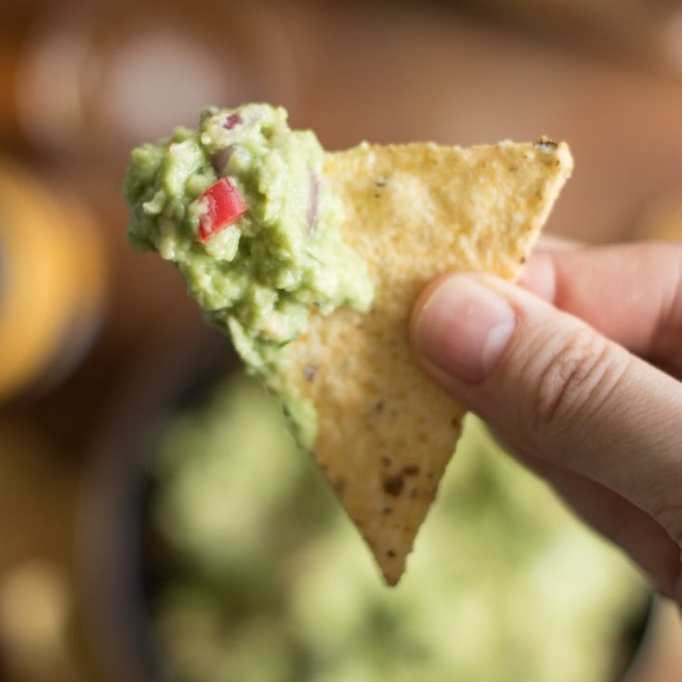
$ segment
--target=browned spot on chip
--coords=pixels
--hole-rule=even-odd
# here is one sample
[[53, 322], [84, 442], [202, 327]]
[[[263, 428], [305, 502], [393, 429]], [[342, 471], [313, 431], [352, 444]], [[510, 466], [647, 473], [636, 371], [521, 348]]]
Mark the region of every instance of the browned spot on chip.
[[397, 474], [397, 475], [384, 479], [383, 484], [383, 488], [386, 493], [392, 496], [397, 497], [401, 495], [404, 485], [404, 479], [401, 474]]
[[419, 466], [415, 465], [408, 465], [403, 468], [403, 470], [404, 474], [408, 476], [414, 476], [418, 475], [419, 471]]
[[383, 400], [380, 400], [375, 403], [374, 407], [374, 411], [378, 414], [380, 414], [384, 411], [385, 403]]
[[386, 551], [386, 556], [390, 558], [394, 558], [396, 555], [395, 551], [391, 549], [390, 549]]
[[382, 508], [382, 513], [385, 514], [389, 514], [392, 512], [392, 508], [388, 506]]
[[386, 456], [382, 456], [381, 459], [381, 464], [386, 467], [388, 467], [390, 466], [392, 462], [390, 458]]
[[342, 494], [345, 489], [346, 485], [346, 481], [344, 478], [340, 477], [334, 481], [333, 486], [335, 491], [340, 495]]
[[418, 496], [419, 492], [418, 488], [415, 488], [411, 490], [409, 496], [411, 499], [415, 499]]

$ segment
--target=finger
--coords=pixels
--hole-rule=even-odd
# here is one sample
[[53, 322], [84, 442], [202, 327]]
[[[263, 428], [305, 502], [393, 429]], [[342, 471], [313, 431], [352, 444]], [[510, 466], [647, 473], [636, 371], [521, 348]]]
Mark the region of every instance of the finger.
[[584, 320], [605, 335], [623, 345], [633, 352], [679, 370], [682, 368], [682, 245], [642, 243], [607, 247], [597, 247], [580, 250], [563, 250], [538, 253], [529, 260], [521, 280], [522, 285], [556, 306]]
[[679, 425], [682, 412], [682, 387], [674, 379], [627, 352], [576, 318], [557, 309], [520, 288], [492, 277], [451, 275], [434, 283], [418, 301], [412, 323], [412, 341], [427, 370], [456, 398], [483, 417], [515, 450], [552, 463], [603, 485], [652, 515], [676, 542], [682, 546], [682, 458], [679, 441]]
[[659, 523], [646, 513], [609, 489], [603, 486], [548, 462], [534, 458], [522, 458], [522, 462], [546, 480], [575, 512], [608, 539], [624, 549], [645, 571], [652, 579], [658, 590], [667, 596], [674, 596], [682, 565], [679, 548]]

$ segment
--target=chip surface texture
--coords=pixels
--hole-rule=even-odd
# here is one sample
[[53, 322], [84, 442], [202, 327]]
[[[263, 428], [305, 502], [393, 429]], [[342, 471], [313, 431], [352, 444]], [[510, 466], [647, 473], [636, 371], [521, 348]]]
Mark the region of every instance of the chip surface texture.
[[535, 143], [511, 143], [463, 148], [421, 144], [386, 146], [361, 145], [351, 150], [327, 154], [325, 175], [345, 206], [344, 239], [367, 263], [376, 288], [375, 302], [369, 315], [343, 308], [326, 317], [313, 317], [308, 332], [282, 350], [277, 365], [278, 382], [298, 401], [313, 405], [317, 414], [313, 453], [344, 506], [371, 549], [389, 585], [399, 581], [418, 530], [429, 509], [460, 434], [464, 408], [449, 397], [420, 369], [409, 345], [408, 327], [412, 304], [425, 285], [437, 275], [450, 271], [490, 272], [512, 281], [517, 278], [560, 190], [573, 168], [568, 146], [542, 139]]

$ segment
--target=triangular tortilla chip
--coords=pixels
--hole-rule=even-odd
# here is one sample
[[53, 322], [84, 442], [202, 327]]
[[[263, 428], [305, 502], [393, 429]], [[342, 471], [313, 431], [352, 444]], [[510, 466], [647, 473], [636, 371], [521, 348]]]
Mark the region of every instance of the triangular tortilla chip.
[[435, 276], [451, 270], [491, 272], [511, 280], [517, 277], [559, 192], [573, 168], [568, 146], [542, 140], [536, 143], [455, 148], [424, 144], [397, 146], [363, 146], [328, 155], [325, 174], [345, 204], [344, 239], [365, 258], [376, 287], [376, 300], [369, 315], [342, 308], [327, 317], [315, 317], [307, 334], [281, 350], [277, 381], [297, 398], [312, 402], [317, 412], [317, 429], [313, 453], [346, 509], [370, 547], [388, 583], [395, 584], [402, 575], [417, 532], [428, 511], [460, 432], [464, 408], [445, 394], [419, 367], [408, 343], [408, 322], [412, 306], [421, 289]]

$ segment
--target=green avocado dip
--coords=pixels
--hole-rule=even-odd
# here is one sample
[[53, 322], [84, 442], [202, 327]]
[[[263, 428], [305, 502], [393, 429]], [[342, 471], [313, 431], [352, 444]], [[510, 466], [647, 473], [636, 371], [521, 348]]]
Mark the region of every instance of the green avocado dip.
[[264, 104], [250, 104], [231, 109], [208, 108], [201, 114], [197, 131], [179, 127], [170, 137], [134, 148], [124, 183], [124, 194], [132, 212], [128, 238], [137, 246], [158, 251], [161, 257], [174, 263], [182, 273], [190, 293], [214, 325], [230, 331], [234, 344], [251, 369], [265, 375], [277, 349], [305, 331], [311, 309], [326, 315], [343, 305], [365, 312], [372, 304], [373, 286], [363, 260], [342, 240], [340, 228], [344, 207], [325, 182], [323, 175], [324, 151], [313, 132], [290, 130], [285, 109]]
[[621, 679], [620, 668], [630, 653], [625, 635], [646, 607], [648, 596], [644, 580], [619, 552], [581, 525], [546, 486], [504, 453], [479, 420], [468, 416], [455, 467], [449, 467], [440, 486], [439, 501], [425, 525], [410, 571], [397, 589], [389, 591], [381, 584], [358, 536], [310, 457], [299, 457], [277, 405], [254, 381], [234, 374], [221, 381], [209, 394], [171, 417], [149, 459], [154, 482], [149, 502], [153, 574], [162, 577], [154, 583], [153, 630], [171, 678], [192, 682], [514, 682], [599, 682]]

